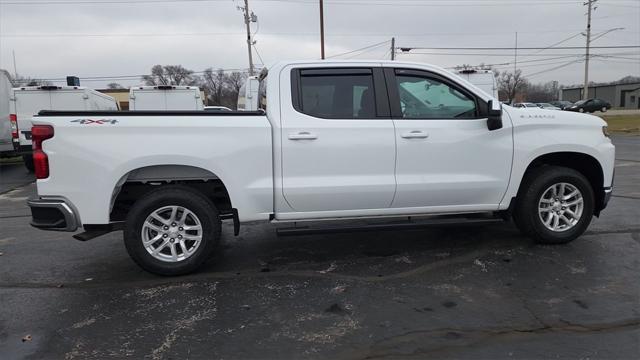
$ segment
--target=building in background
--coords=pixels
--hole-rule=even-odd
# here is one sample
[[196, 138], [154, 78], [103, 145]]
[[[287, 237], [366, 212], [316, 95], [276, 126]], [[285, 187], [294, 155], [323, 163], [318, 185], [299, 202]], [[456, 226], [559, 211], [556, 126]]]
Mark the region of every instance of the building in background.
[[[597, 98], [609, 102], [613, 108], [620, 109], [640, 109], [640, 82], [635, 83], [608, 85], [598, 85], [589, 87], [588, 98]], [[574, 102], [582, 99], [583, 87], [573, 87], [571, 88], [565, 88], [561, 89], [560, 99]]]

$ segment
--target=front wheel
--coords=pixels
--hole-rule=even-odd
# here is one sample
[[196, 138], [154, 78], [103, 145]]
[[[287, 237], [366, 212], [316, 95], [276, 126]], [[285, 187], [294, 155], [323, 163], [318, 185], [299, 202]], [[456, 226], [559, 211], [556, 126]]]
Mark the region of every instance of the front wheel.
[[543, 244], [558, 244], [567, 243], [582, 235], [590, 223], [594, 209], [594, 193], [589, 181], [580, 173], [570, 168], [555, 166], [543, 166], [528, 174], [522, 184], [523, 188], [518, 196], [514, 215], [516, 224], [524, 234]]
[[579, 112], [584, 113], [585, 111], [585, 109], [583, 108], [579, 108]]
[[603, 112], [603, 113], [607, 111], [607, 108], [606, 107], [602, 107], [601, 112]]
[[221, 228], [219, 215], [214, 205], [203, 195], [187, 187], [181, 186], [166, 186], [150, 192], [137, 201], [128, 213], [125, 224], [124, 237], [126, 249], [133, 260], [144, 269], [152, 273], [169, 276], [186, 274], [192, 272], [202, 265], [211, 255], [220, 239]]

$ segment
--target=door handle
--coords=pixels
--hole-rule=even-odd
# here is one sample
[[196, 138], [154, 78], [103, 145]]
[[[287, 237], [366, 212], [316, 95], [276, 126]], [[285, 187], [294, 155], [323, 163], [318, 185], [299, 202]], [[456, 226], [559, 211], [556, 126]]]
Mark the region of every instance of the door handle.
[[317, 139], [317, 135], [314, 134], [306, 131], [302, 131], [297, 133], [289, 134], [288, 139], [293, 140], [313, 140]]
[[406, 139], [410, 139], [414, 138], [421, 139], [428, 138], [428, 134], [422, 131], [418, 130], [412, 130], [414, 131], [409, 131], [411, 132], [401, 134], [401, 137]]

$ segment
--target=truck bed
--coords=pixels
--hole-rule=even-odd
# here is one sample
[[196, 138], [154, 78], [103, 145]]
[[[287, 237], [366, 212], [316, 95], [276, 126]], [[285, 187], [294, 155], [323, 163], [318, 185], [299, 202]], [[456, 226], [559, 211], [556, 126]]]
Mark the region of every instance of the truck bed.
[[245, 220], [265, 220], [273, 211], [272, 143], [270, 122], [263, 112], [235, 112], [215, 113], [204, 111], [43, 111], [32, 119], [33, 124], [54, 126], [54, 137], [43, 142], [43, 149], [48, 155], [50, 171], [49, 179], [38, 180], [38, 196], [45, 197], [64, 194], [82, 216], [82, 224], [108, 224], [111, 206], [120, 186], [132, 179], [138, 182], [142, 173], [155, 173], [178, 172], [178, 178], [191, 177], [222, 180], [234, 202], [233, 206], [245, 209], [240, 216]]

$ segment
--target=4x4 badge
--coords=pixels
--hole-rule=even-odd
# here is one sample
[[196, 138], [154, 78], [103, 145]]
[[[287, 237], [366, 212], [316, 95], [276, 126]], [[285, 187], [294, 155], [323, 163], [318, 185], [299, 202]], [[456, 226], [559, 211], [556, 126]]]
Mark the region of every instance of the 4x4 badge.
[[114, 119], [77, 119], [70, 122], [74, 123], [78, 123], [83, 125], [90, 124], [95, 124], [99, 125], [108, 124], [113, 124], [111, 125], [118, 123], [118, 120]]

